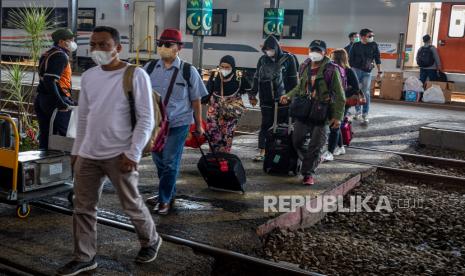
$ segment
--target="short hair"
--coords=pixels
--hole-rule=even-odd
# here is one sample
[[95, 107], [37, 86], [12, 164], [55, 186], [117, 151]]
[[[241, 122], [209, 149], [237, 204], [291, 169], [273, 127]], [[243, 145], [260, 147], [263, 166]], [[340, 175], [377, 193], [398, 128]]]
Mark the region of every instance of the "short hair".
[[350, 34], [349, 32], [348, 38], [352, 38], [359, 33], [355, 32], [351, 32]]
[[361, 30], [359, 34], [361, 35], [359, 36], [365, 36], [370, 33], [373, 32], [371, 29], [365, 28]]
[[426, 43], [431, 41], [431, 36], [427, 34], [423, 36], [423, 42]]
[[98, 32], [105, 32], [109, 33], [112, 37], [116, 44], [120, 44], [120, 42], [121, 40], [119, 31], [112, 27], [106, 26], [98, 26], [93, 29], [93, 32], [97, 33]]
[[337, 49], [333, 51], [331, 55], [332, 55], [333, 62], [343, 67], [344, 68], [350, 68], [350, 66], [348, 60], [348, 54], [345, 49], [344, 49], [340, 48], [342, 49]]

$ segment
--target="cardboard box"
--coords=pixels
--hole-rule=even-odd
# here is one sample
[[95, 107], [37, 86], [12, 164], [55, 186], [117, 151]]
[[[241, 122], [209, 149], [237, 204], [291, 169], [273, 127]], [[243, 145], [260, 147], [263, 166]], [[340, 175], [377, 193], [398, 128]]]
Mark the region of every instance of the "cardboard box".
[[391, 100], [401, 100], [402, 96], [403, 84], [403, 73], [401, 72], [385, 72], [381, 80], [381, 98]]
[[452, 100], [452, 94], [454, 90], [455, 92], [455, 84], [451, 82], [443, 82], [431, 81], [427, 81], [426, 85], [426, 89], [430, 88], [432, 85], [436, 85], [440, 87], [443, 92], [445, 98], [445, 102], [449, 104]]

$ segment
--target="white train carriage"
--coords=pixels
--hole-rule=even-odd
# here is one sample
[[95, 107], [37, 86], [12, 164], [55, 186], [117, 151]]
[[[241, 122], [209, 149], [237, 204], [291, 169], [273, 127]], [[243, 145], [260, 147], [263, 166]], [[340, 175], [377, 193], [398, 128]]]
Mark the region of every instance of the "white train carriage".
[[[428, 1], [417, 2], [406, 0], [280, 0], [280, 7], [285, 9], [284, 33], [280, 42], [285, 49], [296, 54], [301, 61], [306, 57], [308, 43], [314, 39], [323, 39], [332, 48], [344, 47], [348, 42], [347, 34], [365, 27], [373, 29], [382, 53], [383, 70], [396, 71], [415, 67], [414, 56], [421, 44], [421, 37], [427, 33], [431, 34], [441, 56], [445, 71], [453, 73], [465, 73], [465, 2], [455, 1], [442, 2]], [[77, 54], [80, 59], [89, 59], [88, 39], [92, 28], [99, 25], [108, 25], [117, 28], [121, 33], [124, 51], [121, 56], [126, 59], [148, 59], [156, 56], [156, 47], [154, 39], [164, 28], [171, 27], [180, 28], [185, 34], [186, 24], [186, 0], [164, 0], [142, 1], [120, 0], [78, 0], [78, 39], [79, 49]], [[257, 61], [261, 54], [260, 47], [263, 41], [262, 33], [264, 8], [269, 7], [269, 1], [257, 0], [214, 0], [213, 35], [205, 38], [203, 61], [205, 68], [215, 66], [221, 57], [227, 54], [233, 55], [236, 59], [238, 66], [245, 68], [255, 68]], [[59, 26], [65, 26], [67, 21], [67, 0], [41, 0], [31, 1], [3, 0], [2, 51], [4, 55], [24, 55], [25, 34], [20, 30], [12, 29], [8, 22], [8, 16], [12, 9], [19, 8], [32, 4], [53, 8], [56, 21]], [[183, 35], [186, 43], [181, 56], [190, 62], [192, 55], [192, 35]]]

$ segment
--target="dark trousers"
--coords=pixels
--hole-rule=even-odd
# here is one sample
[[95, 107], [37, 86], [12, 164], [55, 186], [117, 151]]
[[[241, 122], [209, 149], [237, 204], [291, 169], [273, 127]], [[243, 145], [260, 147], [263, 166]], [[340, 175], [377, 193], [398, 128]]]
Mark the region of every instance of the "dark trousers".
[[[43, 150], [48, 150], [48, 140], [50, 125], [50, 121], [54, 110], [56, 105], [55, 100], [52, 96], [38, 94], [35, 100], [34, 104], [34, 108], [38, 119], [39, 127], [39, 133], [38, 137], [39, 141], [39, 148]], [[57, 112], [54, 122], [53, 128], [53, 133], [59, 135], [66, 136], [66, 134], [70, 118], [71, 112]]]
[[[304, 176], [313, 176], [317, 168], [320, 163], [321, 152], [327, 140], [328, 124], [320, 125], [316, 125], [309, 123], [305, 123], [297, 120], [294, 127], [294, 132], [292, 138], [294, 147], [296, 150], [299, 158], [302, 162], [301, 173]], [[310, 142], [307, 146], [306, 142], [308, 133], [310, 136]]]
[[[262, 117], [261, 126], [259, 134], [259, 143], [258, 145], [259, 149], [265, 149], [266, 143], [266, 134], [269, 129], [273, 126], [274, 120], [274, 112], [275, 108], [273, 107], [261, 106], [261, 113]], [[289, 119], [288, 110], [288, 106], [282, 106], [278, 107], [278, 117], [277, 122], [278, 124], [283, 123], [288, 123]]]
[[436, 69], [426, 69], [420, 68], [420, 80], [424, 85], [427, 79], [429, 79], [429, 81], [437, 81], [438, 79], [438, 73]]
[[328, 151], [332, 153], [334, 153], [336, 146], [342, 147], [343, 146], [343, 142], [340, 128], [335, 128], [337, 129], [331, 128], [330, 127], [330, 132], [328, 140]]

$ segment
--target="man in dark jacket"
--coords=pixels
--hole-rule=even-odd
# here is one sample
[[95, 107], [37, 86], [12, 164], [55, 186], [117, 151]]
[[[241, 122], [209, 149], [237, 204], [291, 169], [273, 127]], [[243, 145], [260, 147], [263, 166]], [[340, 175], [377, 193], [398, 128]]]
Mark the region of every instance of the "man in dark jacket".
[[[377, 44], [374, 40], [374, 35], [372, 30], [368, 29], [362, 29], [360, 32], [361, 42], [354, 43], [350, 52], [349, 58], [350, 64], [356, 73], [360, 83], [361, 89], [365, 95], [367, 101], [365, 105], [363, 105], [363, 111], [362, 115], [364, 124], [368, 124], [368, 116], [370, 101], [371, 72], [374, 66], [373, 63], [375, 63], [378, 71], [377, 77], [381, 77], [381, 65], [380, 52]], [[354, 119], [360, 119], [361, 108], [360, 106], [356, 106], [357, 113]]]
[[60, 29], [51, 34], [54, 44], [52, 48], [43, 54], [39, 61], [39, 73], [40, 81], [37, 90], [38, 93], [34, 103], [35, 110], [39, 124], [39, 148], [44, 150], [48, 149], [48, 139], [50, 122], [53, 111], [58, 108], [58, 112], [54, 121], [54, 132], [65, 137], [67, 130], [70, 117], [69, 106], [74, 104], [71, 95], [71, 79], [72, 73], [69, 61], [69, 55], [77, 49], [77, 45], [74, 41], [74, 35], [69, 29]]
[[348, 37], [350, 41], [348, 45], [344, 47], [344, 48], [349, 56], [351, 50], [354, 43], [359, 42], [360, 42], [360, 37], [358, 33], [356, 32], [351, 32], [348, 36]]
[[[260, 105], [262, 116], [261, 128], [259, 135], [259, 145], [260, 153], [253, 159], [257, 161], [263, 161], [265, 152], [266, 136], [267, 131], [273, 124], [275, 108], [275, 103], [279, 101], [280, 97], [291, 90], [297, 85], [298, 81], [297, 71], [298, 65], [293, 55], [282, 50], [277, 39], [271, 35], [266, 39], [262, 48], [264, 54], [258, 61], [256, 72], [254, 78], [253, 89], [250, 97], [251, 103], [256, 102], [256, 94], [259, 94]], [[288, 105], [283, 105], [279, 104], [278, 111], [278, 123], [287, 122], [288, 118]], [[272, 68], [277, 68], [274, 73]]]

